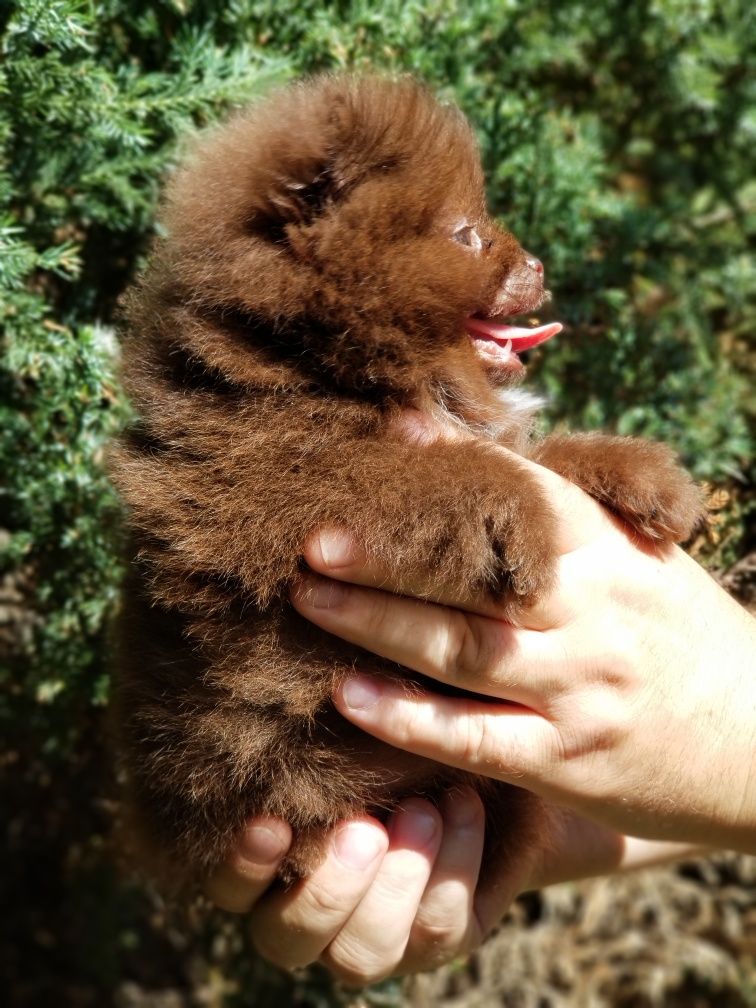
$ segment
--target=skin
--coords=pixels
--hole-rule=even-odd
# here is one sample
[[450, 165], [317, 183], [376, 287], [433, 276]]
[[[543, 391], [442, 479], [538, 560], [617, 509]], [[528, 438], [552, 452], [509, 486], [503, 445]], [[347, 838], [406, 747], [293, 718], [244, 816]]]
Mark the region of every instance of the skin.
[[[638, 540], [581, 491], [547, 470], [533, 466], [560, 518], [559, 569], [555, 587], [513, 627], [497, 618], [496, 604], [481, 598], [439, 598], [430, 603], [390, 594], [391, 584], [342, 533], [325, 529], [307, 546], [306, 559], [313, 574], [296, 587], [292, 599], [299, 612], [325, 629], [438, 680], [467, 687], [492, 699], [486, 704], [427, 693], [409, 697], [393, 685], [357, 675], [346, 682], [334, 700], [344, 716], [391, 744], [476, 773], [516, 783], [541, 795], [552, 808], [550, 843], [490, 890], [477, 885], [483, 834], [483, 812], [476, 794], [466, 789], [451, 793], [438, 810], [418, 798], [406, 802], [385, 828], [367, 817], [336, 827], [326, 857], [314, 875], [285, 893], [267, 889], [291, 838], [287, 824], [274, 820], [253, 820], [235, 856], [212, 880], [208, 893], [221, 908], [250, 913], [252, 942], [265, 957], [287, 969], [320, 960], [345, 982], [359, 984], [432, 967], [479, 944], [518, 892], [563, 880], [654, 864], [710, 844], [756, 853], [756, 623], [696, 564], [677, 548], [656, 549]], [[421, 579], [412, 590], [425, 594]]]

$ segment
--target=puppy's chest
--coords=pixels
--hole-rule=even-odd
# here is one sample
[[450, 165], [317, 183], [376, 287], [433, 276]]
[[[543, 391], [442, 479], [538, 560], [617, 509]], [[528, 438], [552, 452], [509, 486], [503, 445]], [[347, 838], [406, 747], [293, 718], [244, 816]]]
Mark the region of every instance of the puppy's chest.
[[523, 389], [504, 389], [497, 394], [495, 403], [482, 407], [477, 404], [451, 400], [442, 394], [419, 406], [419, 410], [431, 421], [430, 426], [436, 435], [440, 433], [453, 439], [473, 438], [500, 444], [522, 454], [526, 452], [533, 430], [537, 414], [544, 404], [544, 400], [539, 396]]

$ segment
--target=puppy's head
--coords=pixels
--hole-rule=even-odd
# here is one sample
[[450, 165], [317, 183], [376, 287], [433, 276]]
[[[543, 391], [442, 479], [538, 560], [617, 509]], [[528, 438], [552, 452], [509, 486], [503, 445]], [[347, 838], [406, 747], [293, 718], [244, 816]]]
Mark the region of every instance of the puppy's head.
[[212, 310], [231, 311], [254, 322], [254, 332], [268, 332], [281, 352], [330, 375], [338, 384], [361, 390], [373, 388], [410, 392], [451, 365], [482, 370], [495, 382], [509, 380], [521, 367], [514, 351], [531, 346], [558, 331], [558, 324], [525, 331], [505, 324], [508, 317], [537, 309], [545, 297], [542, 265], [487, 214], [477, 144], [460, 111], [441, 104], [422, 86], [410, 79], [326, 76], [286, 88], [212, 132], [170, 184], [166, 202], [167, 260], [192, 300]]

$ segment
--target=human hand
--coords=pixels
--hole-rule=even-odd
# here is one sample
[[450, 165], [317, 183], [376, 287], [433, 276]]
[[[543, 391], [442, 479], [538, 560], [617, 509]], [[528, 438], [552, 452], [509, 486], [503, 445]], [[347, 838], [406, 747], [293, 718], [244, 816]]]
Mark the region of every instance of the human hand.
[[489, 869], [484, 883], [478, 883], [485, 817], [479, 797], [470, 789], [460, 788], [448, 794], [438, 810], [420, 799], [410, 799], [390, 820], [387, 830], [369, 817], [338, 825], [328, 839], [324, 859], [312, 875], [286, 891], [274, 888], [267, 891], [292, 838], [287, 824], [271, 818], [251, 820], [234, 856], [218, 870], [208, 886], [208, 895], [219, 907], [236, 912], [250, 912], [250, 938], [259, 954], [286, 970], [320, 961], [345, 984], [364, 985], [394, 975], [428, 970], [475, 948], [500, 919], [517, 893], [554, 882], [656, 863], [687, 851], [675, 845], [628, 839], [564, 811], [554, 810], [547, 819], [551, 833], [532, 858], [493, 874]]
[[449, 793], [438, 809], [420, 799], [409, 799], [393, 814], [386, 827], [368, 817], [337, 825], [328, 839], [324, 859], [310, 877], [285, 890], [274, 888], [263, 896], [291, 839], [290, 829], [279, 820], [253, 820], [234, 857], [215, 874], [207, 893], [219, 907], [240, 912], [254, 909], [250, 917], [251, 939], [258, 952], [278, 966], [289, 969], [320, 961], [347, 984], [367, 984], [396, 972], [406, 973], [429, 968], [478, 944], [522, 886], [527, 864], [484, 892], [476, 889], [483, 844], [484, 812], [478, 795], [466, 787]]
[[[354, 675], [343, 684], [335, 699], [339, 710], [357, 725], [396, 746], [462, 769], [517, 784], [620, 833], [756, 850], [756, 668], [756, 623], [693, 561], [677, 548], [653, 549], [637, 540], [581, 491], [546, 469], [531, 463], [558, 515], [561, 539], [556, 586], [514, 626], [499, 620], [494, 602], [479, 598], [435, 598], [436, 604], [393, 595], [385, 573], [342, 534], [325, 530], [308, 544], [305, 557], [314, 573], [297, 587], [292, 599], [299, 612], [326, 630], [432, 678], [484, 695], [486, 703], [426, 693], [409, 695], [396, 683]], [[427, 597], [426, 587], [419, 580], [412, 592]]]

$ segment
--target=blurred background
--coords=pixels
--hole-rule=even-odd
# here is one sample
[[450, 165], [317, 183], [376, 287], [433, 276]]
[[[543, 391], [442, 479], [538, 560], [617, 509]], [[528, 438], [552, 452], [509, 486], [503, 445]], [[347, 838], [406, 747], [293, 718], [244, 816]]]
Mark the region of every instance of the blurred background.
[[103, 448], [128, 415], [116, 381], [119, 298], [149, 249], [161, 179], [174, 162], [181, 138], [285, 80], [324, 69], [373, 67], [414, 72], [464, 109], [480, 136], [494, 212], [544, 261], [564, 333], [542, 353], [531, 353], [530, 384], [549, 398], [545, 424], [649, 436], [670, 442], [710, 492], [711, 522], [690, 548], [747, 603], [756, 595], [753, 452], [756, 302], [756, 7], [748, 0], [388, 0], [382, 3], [307, 0], [5, 0], [0, 10], [0, 796], [5, 847], [0, 896], [0, 989], [6, 1005], [138, 1008], [371, 1005], [549, 1008], [756, 1007], [756, 863], [727, 854], [625, 879], [562, 886], [520, 900], [498, 935], [473, 958], [417, 980], [349, 996], [316, 971], [288, 978], [251, 959], [239, 924], [199, 906], [179, 917], [115, 868], [108, 834], [116, 803], [106, 747], [108, 624], [118, 598], [118, 506], [103, 474]]

